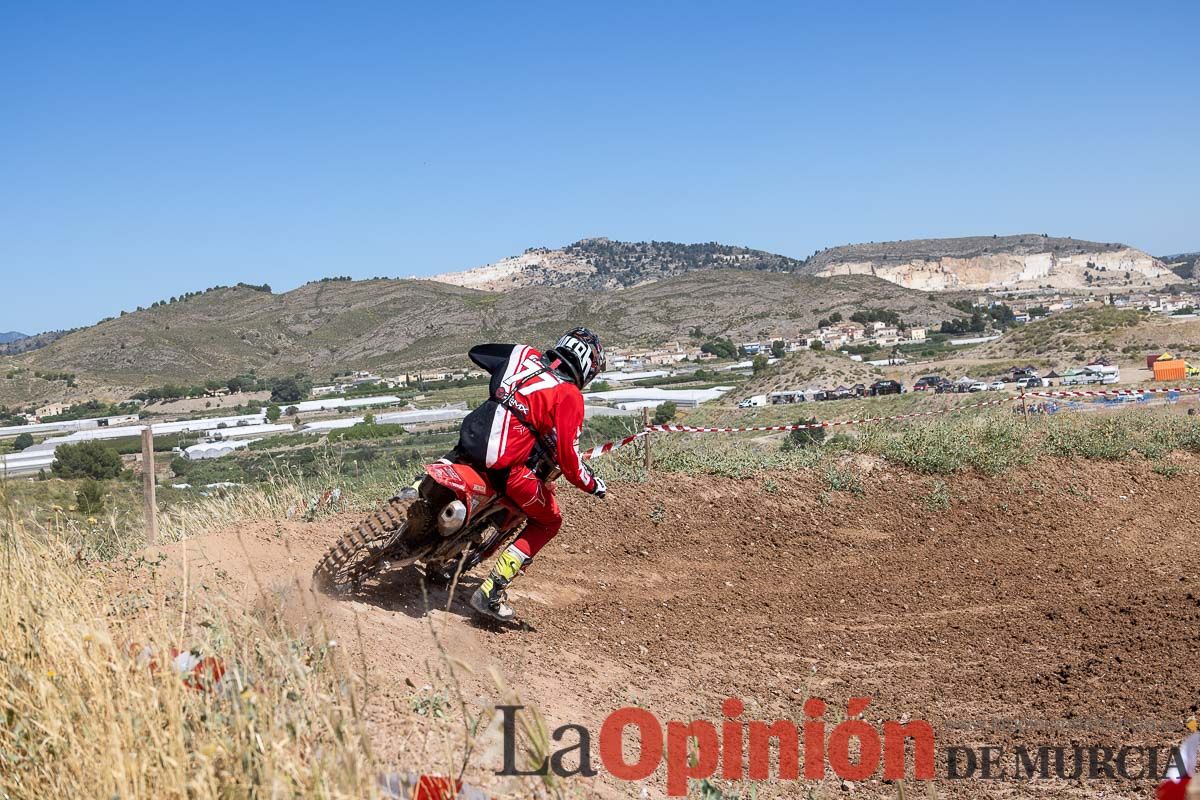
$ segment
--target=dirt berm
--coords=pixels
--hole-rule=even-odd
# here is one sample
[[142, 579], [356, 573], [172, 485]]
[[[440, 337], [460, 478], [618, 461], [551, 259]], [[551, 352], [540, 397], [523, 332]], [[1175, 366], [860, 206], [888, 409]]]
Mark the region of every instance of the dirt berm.
[[[286, 612], [297, 622], [321, 617], [369, 686], [367, 711], [380, 753], [412, 759], [434, 720], [414, 714], [416, 686], [449, 687], [445, 661], [431, 639], [435, 630], [450, 656], [473, 668], [459, 673], [470, 702], [491, 703], [500, 695], [487, 667], [496, 666], [523, 701], [540, 709], [550, 727], [579, 722], [596, 735], [605, 716], [622, 706], [641, 705], [663, 720], [721, 719], [722, 699], [743, 698], [748, 719], [804, 721], [802, 703], [812, 695], [828, 700], [830, 726], [843, 719], [848, 697], [869, 696], [868, 721], [927, 719], [936, 731], [939, 775], [949, 745], [993, 745], [1011, 747], [1178, 743], [1200, 700], [1200, 579], [1197, 575], [1200, 460], [1174, 456], [1173, 469], [1153, 471], [1147, 462], [1110, 463], [1050, 460], [999, 477], [957, 476], [947, 483], [860, 460], [861, 492], [830, 491], [823, 474], [788, 473], [743, 480], [657, 475], [648, 483], [615, 485], [604, 503], [560, 486], [567, 524], [510, 593], [527, 627], [502, 631], [474, 625], [465, 602], [481, 576], [466, 576], [448, 610], [446, 592], [431, 589], [427, 603], [413, 574], [393, 575], [353, 599], [294, 602], [320, 552], [359, 514], [311, 522], [262, 522], [188, 541], [191, 580]], [[1115, 780], [938, 781], [937, 797], [1151, 797], [1152, 783]], [[831, 776], [824, 781], [762, 787], [760, 797], [896, 797], [899, 789], [877, 778], [848, 786]], [[605, 775], [576, 784], [592, 797], [662, 797], [662, 769], [645, 783], [626, 784]], [[499, 790], [495, 741], [477, 752], [467, 778]], [[907, 796], [926, 796], [930, 787], [909, 785]]]

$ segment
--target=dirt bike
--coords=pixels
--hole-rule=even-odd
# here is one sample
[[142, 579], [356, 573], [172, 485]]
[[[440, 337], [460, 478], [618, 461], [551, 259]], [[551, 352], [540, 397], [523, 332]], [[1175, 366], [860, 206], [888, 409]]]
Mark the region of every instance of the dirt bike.
[[[425, 474], [415, 491], [410, 487], [388, 501], [342, 537], [323, 556], [314, 570], [314, 585], [322, 592], [338, 594], [356, 591], [367, 580], [386, 570], [421, 563], [427, 580], [444, 584], [492, 556], [517, 535], [527, 518], [525, 513], [502, 493], [485, 472], [452, 457], [424, 466]], [[551, 482], [560, 474], [554, 461], [535, 450], [530, 462], [536, 475]]]

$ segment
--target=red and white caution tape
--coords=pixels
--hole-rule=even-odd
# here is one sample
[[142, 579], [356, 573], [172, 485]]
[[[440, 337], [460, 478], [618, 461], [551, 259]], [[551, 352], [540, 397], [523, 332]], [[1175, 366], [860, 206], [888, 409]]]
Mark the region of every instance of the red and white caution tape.
[[625, 446], [650, 433], [669, 432], [704, 433], [781, 432], [817, 428], [825, 428], [922, 417], [937, 415], [978, 408], [998, 405], [1010, 402], [1015, 398], [1003, 398], [966, 405], [890, 416], [786, 425], [737, 427], [703, 427], [669, 424], [648, 426], [643, 430], [619, 440], [603, 443], [581, 453], [581, 459], [586, 461], [606, 454]]
[[581, 453], [581, 459], [586, 461], [611, 452], [625, 446], [646, 435], [649, 431], [641, 431], [618, 441], [612, 441], [604, 443]]
[[1145, 394], [1163, 394], [1200, 393], [1200, 387], [1170, 387], [1156, 388], [1123, 389], [1103, 390], [1076, 390], [1038, 391], [1024, 392], [1023, 397], [1092, 397], [1115, 396], [1137, 396]]
[[1069, 390], [1024, 392], [1019, 395], [963, 405], [897, 415], [783, 425], [727, 427], [708, 427], [668, 424], [647, 426], [644, 430], [617, 441], [606, 442], [581, 453], [582, 460], [590, 460], [606, 454], [625, 446], [650, 433], [735, 433], [758, 432], [786, 432], [798, 430], [846, 426], [926, 417], [1010, 403], [1027, 398], [1126, 396], [1136, 396], [1144, 394], [1200, 393], [1200, 387], [1175, 387], [1171, 388], [1120, 389], [1110, 390]]

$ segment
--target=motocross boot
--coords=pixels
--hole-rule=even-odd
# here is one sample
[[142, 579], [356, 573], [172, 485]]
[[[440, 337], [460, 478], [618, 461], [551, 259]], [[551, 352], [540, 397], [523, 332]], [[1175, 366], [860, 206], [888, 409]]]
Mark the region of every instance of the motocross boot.
[[514, 618], [515, 612], [507, 603], [506, 590], [511, 581], [519, 574], [528, 560], [527, 556], [514, 546], [510, 545], [498, 558], [488, 577], [473, 594], [470, 600], [471, 607], [478, 613], [500, 622], [509, 622]]
[[418, 491], [420, 484], [423, 479], [424, 475], [419, 475], [411, 484], [402, 488], [392, 499], [403, 501], [415, 500], [418, 496]]

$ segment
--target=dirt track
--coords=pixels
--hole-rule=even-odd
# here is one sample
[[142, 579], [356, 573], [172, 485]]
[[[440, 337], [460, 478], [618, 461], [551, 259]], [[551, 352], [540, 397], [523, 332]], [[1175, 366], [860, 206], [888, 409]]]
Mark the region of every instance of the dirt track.
[[[411, 687], [446, 679], [430, 635], [431, 621], [451, 654], [476, 670], [465, 679], [467, 696], [488, 704], [498, 693], [485, 667], [495, 663], [524, 701], [541, 709], [550, 727], [581, 722], [596, 734], [606, 714], [625, 705], [642, 705], [662, 719], [721, 719], [720, 701], [733, 695], [746, 701], [746, 719], [804, 719], [801, 703], [814, 694], [830, 701], [830, 726], [842, 718], [848, 697], [871, 696], [866, 720], [926, 718], [936, 730], [940, 773], [943, 747], [955, 744], [1175, 744], [1200, 700], [1200, 579], [1197, 575], [1198, 459], [1176, 457], [1181, 473], [1166, 478], [1143, 464], [1049, 461], [997, 478], [966, 476], [950, 480], [951, 509], [930, 509], [932, 480], [862, 461], [864, 493], [828, 493], [820, 475], [780, 474], [748, 481], [658, 475], [650, 484], [617, 485], [604, 503], [560, 487], [568, 524], [510, 592], [529, 629], [498, 631], [473, 625], [464, 602], [480, 576], [466, 576], [450, 610], [426, 613], [418, 582], [403, 573], [351, 600], [321, 601], [320, 612], [355, 664], [366, 662], [371, 690], [368, 710], [382, 752], [410, 752], [426, 721], [410, 713]], [[190, 541], [188, 547], [193, 584], [203, 580], [250, 601], [264, 588], [271, 604], [290, 602], [323, 547], [358, 514], [314, 522], [260, 523]], [[1150, 783], [1057, 781], [1042, 785], [938, 780], [941, 797], [1150, 797]], [[897, 789], [875, 779], [847, 788], [830, 779], [769, 789], [758, 796], [897, 796]], [[601, 797], [638, 797], [643, 785], [620, 783], [602, 774], [588, 785]], [[486, 784], [500, 763], [498, 751], [486, 750], [467, 777]], [[661, 770], [647, 785], [650, 797], [663, 797]], [[444, 610], [446, 592], [431, 591], [429, 604]]]

